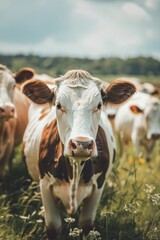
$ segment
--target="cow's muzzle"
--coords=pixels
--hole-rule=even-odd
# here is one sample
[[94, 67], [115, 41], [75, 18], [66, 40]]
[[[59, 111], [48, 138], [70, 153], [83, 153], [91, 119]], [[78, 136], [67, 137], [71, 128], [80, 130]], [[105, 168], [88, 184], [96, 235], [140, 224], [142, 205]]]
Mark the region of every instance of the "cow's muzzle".
[[13, 118], [15, 115], [15, 110], [14, 106], [11, 106], [4, 105], [0, 106], [0, 118]]
[[151, 138], [154, 140], [156, 140], [160, 139], [160, 133], [155, 133], [151, 135]]
[[74, 139], [70, 139], [68, 145], [69, 143], [69, 149], [72, 156], [72, 157], [76, 157], [85, 158], [92, 157], [94, 154], [95, 147], [95, 143], [94, 140], [88, 138], [82, 137], [78, 137]]

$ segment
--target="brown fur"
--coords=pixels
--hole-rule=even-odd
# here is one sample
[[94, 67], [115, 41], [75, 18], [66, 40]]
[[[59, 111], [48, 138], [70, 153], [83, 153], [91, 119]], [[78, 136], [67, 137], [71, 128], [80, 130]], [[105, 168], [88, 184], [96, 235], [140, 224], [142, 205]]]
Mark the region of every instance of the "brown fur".
[[44, 82], [40, 80], [36, 80], [32, 79], [34, 80], [30, 80], [23, 84], [22, 91], [29, 99], [38, 104], [44, 104], [50, 102], [52, 102], [54, 95], [54, 94]]
[[118, 79], [116, 80], [106, 88], [105, 89], [101, 89], [101, 93], [103, 102], [105, 104], [109, 103], [114, 105], [115, 104], [120, 104], [127, 100], [136, 92], [136, 88], [135, 85], [134, 85], [128, 81], [124, 80], [120, 80]]
[[44, 128], [40, 144], [39, 161], [40, 176], [43, 178], [45, 174], [49, 172], [53, 174], [53, 176], [60, 179], [65, 179], [68, 183], [69, 181], [69, 177], [72, 178], [71, 167], [68, 159], [65, 159], [63, 155], [63, 145], [60, 139], [57, 127], [57, 122], [55, 118], [52, 123]]
[[39, 118], [39, 120], [41, 120], [46, 117], [46, 116], [48, 113], [48, 108], [44, 108], [43, 110], [42, 108], [41, 115]]
[[29, 68], [25, 67], [27, 68], [22, 68], [17, 72], [14, 74], [14, 78], [15, 78], [17, 83], [21, 83], [26, 81], [26, 80], [30, 79], [34, 76], [35, 72], [32, 68]]

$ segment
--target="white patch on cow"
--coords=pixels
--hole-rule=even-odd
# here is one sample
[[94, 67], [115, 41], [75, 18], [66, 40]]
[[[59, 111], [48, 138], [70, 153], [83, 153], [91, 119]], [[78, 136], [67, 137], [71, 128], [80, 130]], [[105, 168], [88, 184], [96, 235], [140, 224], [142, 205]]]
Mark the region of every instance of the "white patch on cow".
[[81, 166], [81, 161], [75, 161], [74, 159], [70, 159], [70, 162], [73, 169], [73, 177], [70, 181], [70, 209], [68, 209], [68, 213], [71, 214], [76, 212], [77, 208], [77, 191], [78, 187], [81, 174], [82, 170], [84, 166]]

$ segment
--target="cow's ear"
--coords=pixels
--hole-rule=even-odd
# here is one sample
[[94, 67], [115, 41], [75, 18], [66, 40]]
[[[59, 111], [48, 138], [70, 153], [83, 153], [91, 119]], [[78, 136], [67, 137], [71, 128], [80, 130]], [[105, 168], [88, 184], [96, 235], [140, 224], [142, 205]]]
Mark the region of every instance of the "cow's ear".
[[32, 101], [37, 104], [41, 104], [50, 103], [53, 101], [54, 95], [54, 94], [44, 82], [40, 80], [31, 80], [24, 83], [24, 84], [22, 88], [22, 92]]
[[130, 109], [134, 114], [138, 114], [143, 113], [143, 110], [136, 105], [132, 105], [131, 104]]
[[22, 69], [18, 69], [20, 70], [14, 74], [14, 77], [16, 81], [16, 83], [20, 84], [21, 83], [25, 82], [25, 81], [30, 79], [33, 78], [33, 77], [35, 73], [35, 71], [31, 68], [20, 68]]
[[156, 95], [159, 95], [160, 91], [158, 88], [155, 88], [153, 92], [150, 94], [154, 96]]
[[120, 104], [124, 102], [128, 99], [136, 92], [136, 88], [135, 85], [128, 81], [124, 80], [118, 80], [118, 79], [114, 81], [109, 85], [109, 87], [101, 89], [101, 93], [103, 102], [105, 104], [109, 103], [112, 104]]

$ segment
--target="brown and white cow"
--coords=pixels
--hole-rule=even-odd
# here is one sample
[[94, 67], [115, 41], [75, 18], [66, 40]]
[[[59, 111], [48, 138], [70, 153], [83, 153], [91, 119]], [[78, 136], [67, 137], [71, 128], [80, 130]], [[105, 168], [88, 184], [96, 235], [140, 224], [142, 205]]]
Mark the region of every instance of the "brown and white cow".
[[[22, 142], [23, 134], [27, 124], [28, 114], [28, 105], [29, 107], [28, 101], [19, 88], [19, 84], [24, 81], [32, 77], [33, 73], [32, 69], [26, 68], [21, 69], [14, 75], [5, 65], [0, 65], [0, 186], [2, 191], [2, 182], [5, 164], [10, 161], [14, 145], [18, 145]], [[15, 84], [18, 83], [18, 85]]]
[[115, 151], [114, 136], [106, 122], [106, 115], [101, 111], [102, 105], [107, 103], [120, 104], [130, 97], [135, 91], [134, 85], [125, 81], [114, 81], [108, 88], [101, 90], [101, 80], [91, 76], [88, 72], [81, 70], [70, 70], [62, 77], [55, 79], [55, 88], [51, 90], [41, 81], [35, 79], [25, 83], [23, 87], [23, 93], [34, 103], [30, 105], [29, 114], [29, 123], [25, 132], [24, 139], [24, 152], [29, 172], [34, 180], [40, 180], [40, 189], [45, 212], [45, 220], [47, 227], [48, 239], [58, 239], [61, 232], [62, 222], [57, 202], [57, 198], [61, 200], [69, 214], [75, 213], [80, 204], [83, 202], [83, 206], [81, 212], [79, 220], [79, 224], [86, 234], [91, 229], [95, 218], [97, 209], [105, 183], [105, 179], [111, 170], [113, 160], [115, 156]]
[[118, 135], [119, 142], [120, 148], [120, 155], [122, 155], [123, 151], [124, 144], [127, 144], [131, 141], [133, 144], [135, 152], [137, 156], [144, 156], [147, 161], [150, 161], [153, 155], [153, 151], [157, 141], [160, 140], [160, 101], [158, 98], [148, 94], [140, 92], [137, 92], [132, 99], [131, 99], [126, 103], [118, 109], [115, 118], [115, 130]]

